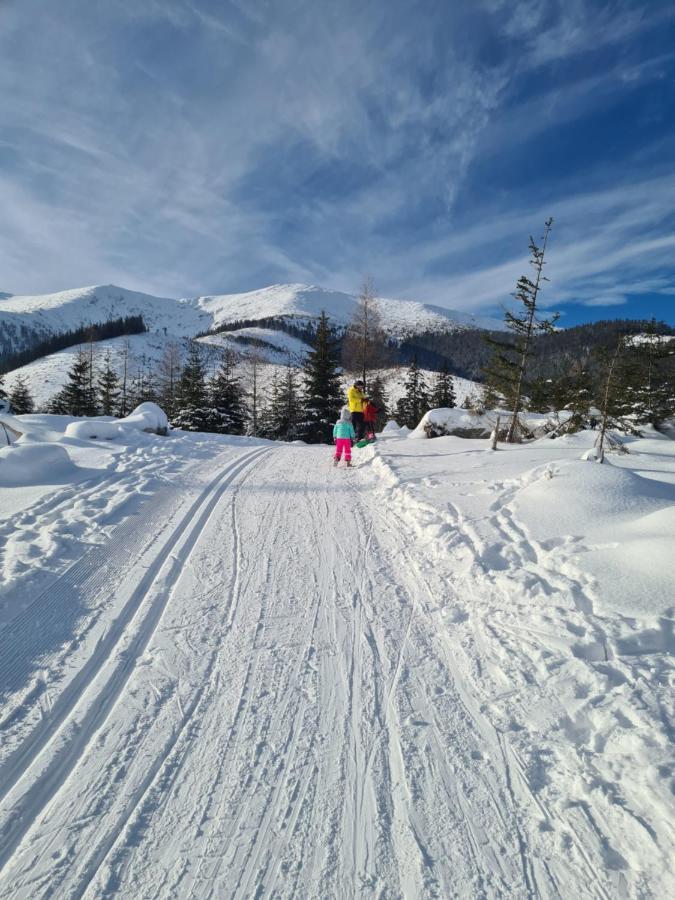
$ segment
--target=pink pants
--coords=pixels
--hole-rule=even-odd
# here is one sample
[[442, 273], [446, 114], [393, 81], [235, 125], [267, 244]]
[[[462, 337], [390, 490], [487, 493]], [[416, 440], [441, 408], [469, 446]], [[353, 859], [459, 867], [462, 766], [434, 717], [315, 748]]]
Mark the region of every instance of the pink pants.
[[351, 442], [349, 438], [337, 438], [336, 442], [335, 459], [339, 460], [344, 450], [345, 460], [351, 461]]

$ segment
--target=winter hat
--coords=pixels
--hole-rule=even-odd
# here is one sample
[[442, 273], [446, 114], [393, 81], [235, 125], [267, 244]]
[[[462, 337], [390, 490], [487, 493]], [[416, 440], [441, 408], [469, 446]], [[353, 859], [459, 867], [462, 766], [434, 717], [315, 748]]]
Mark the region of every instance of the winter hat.
[[359, 379], [354, 382], [354, 386], [359, 387], [364, 387], [364, 381]]
[[351, 413], [348, 406], [344, 406], [341, 410], [340, 417], [340, 422], [351, 422]]

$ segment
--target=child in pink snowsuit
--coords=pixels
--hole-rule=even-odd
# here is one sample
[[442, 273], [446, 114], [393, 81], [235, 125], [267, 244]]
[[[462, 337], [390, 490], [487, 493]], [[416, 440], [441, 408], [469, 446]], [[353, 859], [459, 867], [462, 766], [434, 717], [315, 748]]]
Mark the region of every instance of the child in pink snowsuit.
[[333, 435], [336, 444], [336, 448], [334, 458], [334, 466], [337, 466], [343, 453], [344, 454], [347, 466], [351, 466], [351, 449], [352, 441], [355, 440], [355, 432], [351, 420], [351, 415], [348, 407], [345, 406], [341, 411], [340, 419], [335, 424], [333, 430]]

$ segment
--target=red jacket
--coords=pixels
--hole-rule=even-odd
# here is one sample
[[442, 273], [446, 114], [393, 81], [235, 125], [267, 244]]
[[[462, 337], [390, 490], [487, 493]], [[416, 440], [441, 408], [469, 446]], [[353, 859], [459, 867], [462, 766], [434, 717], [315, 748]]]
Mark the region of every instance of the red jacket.
[[377, 409], [372, 402], [368, 401], [364, 407], [363, 412], [364, 417], [364, 421], [368, 423], [375, 423], [377, 416]]

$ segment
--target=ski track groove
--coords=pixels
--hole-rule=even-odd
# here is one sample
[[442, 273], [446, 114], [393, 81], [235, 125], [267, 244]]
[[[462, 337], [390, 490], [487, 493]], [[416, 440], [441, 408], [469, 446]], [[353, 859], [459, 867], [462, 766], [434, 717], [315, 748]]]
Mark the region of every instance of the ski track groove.
[[[191, 724], [205, 697], [208, 688], [212, 688], [211, 680], [219, 648], [212, 649], [206, 669], [203, 675], [204, 683], [197, 689], [186, 710], [182, 709], [178, 691], [176, 695], [181, 716], [178, 727], [174, 729], [164, 749], [154, 761], [143, 781], [105, 842], [98, 848], [90, 869], [80, 881], [75, 892], [79, 896], [83, 895], [96, 876], [132, 817], [142, 815], [141, 807], [147, 795], [152, 791], [163, 768], [179, 744], [187, 727]], [[235, 532], [234, 550], [235, 562], [233, 569], [235, 576], [235, 586], [238, 572], [237, 558], [239, 550]], [[243, 472], [245, 478], [250, 478], [252, 466], [241, 465], [235, 474], [239, 476]], [[241, 481], [235, 485], [231, 501], [233, 511], [236, 500], [236, 495], [241, 485]], [[254, 467], [262, 454], [253, 452], [249, 457], [253, 457], [252, 463]], [[236, 596], [236, 586], [232, 595], [232, 601]], [[214, 591], [223, 586], [217, 584]], [[179, 772], [176, 768], [173, 776]]]
[[[140, 658], [158, 631], [196, 655], [193, 618], [162, 630], [158, 626], [180, 583], [180, 566], [193, 567], [192, 585], [211, 572], [197, 552], [228, 484], [234, 484], [228, 512], [231, 574], [191, 600], [228, 596], [198, 675], [189, 670], [181, 693], [181, 670], [170, 672], [160, 655], [146, 683], [153, 696], [162, 743], [155, 746], [155, 732], [139, 712], [116, 743], [106, 777], [118, 772], [132, 786], [117, 810], [111, 805], [77, 873], [61, 865], [55, 882], [27, 867], [18, 887], [40, 896], [107, 896], [144, 886], [143, 897], [360, 897], [457, 897], [457, 884], [485, 900], [549, 900], [566, 892], [531, 830], [536, 819], [561, 823], [576, 853], [568, 862], [589, 897], [613, 897], [599, 877], [583, 840], [602, 842], [607, 825], [580, 802], [567, 821], [554, 814], [531, 787], [523, 760], [489, 702], [516, 692], [505, 676], [490, 692], [482, 678], [483, 666], [499, 671], [504, 652], [513, 653], [524, 678], [537, 676], [524, 646], [516, 649], [506, 621], [476, 623], [452, 635], [440, 608], [454, 601], [459, 612], [485, 587], [509, 597], [506, 576], [536, 569], [544, 588], [555, 594], [575, 583], [574, 606], [609, 655], [608, 641], [576, 570], [555, 571], [555, 555], [530, 537], [509, 505], [536, 473], [504, 483], [502, 498], [490, 517], [508, 565], [493, 578], [483, 561], [490, 547], [454, 505], [448, 505], [452, 544], [468, 551], [470, 572], [434, 572], [434, 557], [395, 501], [383, 510], [383, 492], [365, 492], [357, 469], [338, 474], [312, 465], [305, 450], [264, 448], [242, 453], [207, 486], [155, 557], [143, 595], [107, 653], [98, 656], [92, 679], [110, 674], [105, 684], [58, 696], [8, 793], [19, 787], [21, 775], [35, 778], [14, 809], [25, 809], [24, 821], [11, 819], [8, 842], [0, 852], [9, 869], [40, 819], [47, 850], [60, 839], [60, 825], [51, 830], [45, 812], [68, 786], [121, 699]], [[136, 752], [149, 748], [146, 758], [127, 776], [122, 736], [136, 739]], [[166, 863], [156, 852], [158, 842], [193, 854]], [[32, 774], [47, 746], [53, 755], [41, 773]], [[302, 578], [302, 593], [283, 592], [285, 579], [297, 591], [293, 576]], [[178, 847], [170, 828], [179, 820]], [[476, 650], [477, 670], [464, 641]], [[221, 709], [223, 686], [232, 691]], [[175, 720], [168, 707], [175, 701], [179, 714]], [[431, 514], [419, 505], [423, 525]], [[99, 690], [100, 706], [88, 697]]]
[[[57, 793], [77, 764], [93, 736], [103, 725], [133, 671], [136, 658], [142, 654], [153, 633], [168, 599], [167, 592], [160, 591], [150, 605], [128, 647], [122, 650], [112, 673], [99, 692], [99, 703], [92, 702], [82, 719], [66, 734], [60, 747], [20, 799], [12, 805], [12, 815], [3, 829], [0, 845], [0, 871], [6, 865], [33, 823]], [[142, 602], [158, 579], [167, 560], [172, 559], [171, 566], [176, 566], [178, 559], [172, 557], [174, 547], [179, 543], [190, 523], [196, 518], [196, 523], [189, 530], [185, 552], [189, 554], [196, 543], [211, 511], [230, 482], [240, 471], [266, 451], [258, 449], [240, 455], [226, 470], [215, 477], [190, 508], [149, 569], [115, 628], [108, 631], [104, 647], [91, 658], [93, 664], [85, 666], [86, 675], [79, 678], [75, 689], [63, 694], [55, 706], [49, 729], [42, 732], [38, 740], [31, 741], [25, 758], [20, 757], [5, 783], [5, 797], [36, 761], [46, 745], [53, 742], [57, 733], [63, 732], [74, 713], [81, 697], [88, 692], [88, 683], [94, 679], [114, 653], [127, 628], [141, 610]]]

